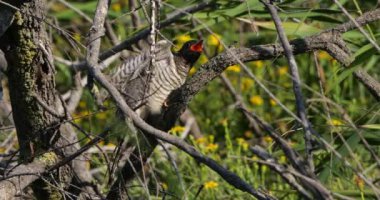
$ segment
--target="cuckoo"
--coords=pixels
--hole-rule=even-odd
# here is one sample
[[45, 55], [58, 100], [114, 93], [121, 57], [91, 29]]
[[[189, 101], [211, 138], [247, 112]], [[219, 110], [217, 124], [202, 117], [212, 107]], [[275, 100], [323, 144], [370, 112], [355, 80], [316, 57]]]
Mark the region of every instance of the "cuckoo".
[[170, 43], [164, 39], [156, 43], [155, 52], [155, 61], [153, 64], [150, 50], [144, 51], [140, 54], [127, 60], [119, 67], [115, 71], [111, 76], [111, 80], [116, 87], [122, 94], [130, 107], [133, 109], [144, 119], [151, 115], [159, 114], [165, 104], [165, 102], [170, 93], [181, 86], [185, 81], [188, 73], [190, 69], [200, 56], [203, 50], [202, 41], [191, 40], [185, 43], [179, 51], [172, 53]]
[[[170, 42], [162, 40], [156, 43], [154, 54], [155, 58], [153, 64], [150, 49], [143, 52], [136, 56], [129, 59], [117, 68], [111, 76], [111, 81], [124, 97], [128, 105], [144, 120], [154, 127], [164, 131], [168, 131], [172, 125], [173, 121], [168, 120], [161, 121], [159, 117], [162, 117], [162, 107], [165, 106], [170, 93], [183, 85], [190, 69], [200, 56], [203, 50], [202, 41], [198, 41], [192, 40], [185, 43], [178, 52], [172, 52]], [[157, 139], [144, 131], [140, 130], [143, 135], [136, 135], [136, 145], [130, 146], [134, 150], [130, 153], [129, 158], [121, 170], [121, 175], [113, 185], [110, 191], [118, 191], [122, 186], [120, 184], [126, 183], [134, 177], [136, 172], [140, 171], [155, 148], [158, 143]], [[117, 123], [112, 126], [115, 134], [119, 133], [124, 134], [126, 130], [125, 123]], [[133, 129], [132, 127], [127, 126], [129, 130]]]

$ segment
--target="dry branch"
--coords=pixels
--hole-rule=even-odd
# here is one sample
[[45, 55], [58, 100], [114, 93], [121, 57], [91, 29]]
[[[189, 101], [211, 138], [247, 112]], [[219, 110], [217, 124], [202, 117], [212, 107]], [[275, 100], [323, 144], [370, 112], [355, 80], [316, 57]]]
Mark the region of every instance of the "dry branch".
[[23, 193], [24, 188], [28, 186], [31, 183], [40, 178], [40, 176], [45, 170], [46, 166], [42, 162], [36, 161], [35, 162], [21, 165], [15, 168], [10, 172], [6, 172], [6, 179], [2, 178], [0, 180], [0, 200], [4, 200], [13, 199], [15, 195], [18, 195]]
[[284, 49], [285, 56], [287, 59], [288, 63], [293, 84], [293, 92], [295, 96], [295, 102], [297, 110], [297, 115], [301, 118], [301, 123], [305, 132], [304, 136], [305, 144], [306, 158], [309, 170], [306, 170], [307, 174], [304, 174], [315, 178], [314, 169], [313, 157], [312, 148], [312, 135], [314, 131], [310, 122], [307, 116], [306, 105], [305, 107], [304, 98], [301, 89], [301, 81], [300, 77], [297, 63], [293, 54], [291, 48], [290, 44], [287, 38], [280, 18], [277, 9], [272, 3], [268, 3], [266, 0], [262, 0], [263, 3], [269, 11], [273, 20], [274, 21], [278, 36], [280, 40], [281, 44]]

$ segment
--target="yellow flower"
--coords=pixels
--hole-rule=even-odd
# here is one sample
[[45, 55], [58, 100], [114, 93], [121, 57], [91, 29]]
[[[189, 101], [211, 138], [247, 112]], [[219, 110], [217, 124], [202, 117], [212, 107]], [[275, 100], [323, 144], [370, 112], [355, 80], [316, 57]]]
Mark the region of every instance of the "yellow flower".
[[163, 190], [167, 190], [168, 189], [168, 185], [166, 183], [162, 182], [161, 181], [161, 186]]
[[204, 183], [204, 188], [207, 189], [212, 189], [218, 187], [218, 183], [214, 181], [209, 181]]
[[106, 120], [108, 117], [106, 112], [101, 112], [97, 114], [96, 113], [96, 118], [99, 120]]
[[283, 155], [281, 157], [280, 155], [279, 162], [279, 163], [283, 164], [286, 163], [287, 157]]
[[175, 45], [173, 45], [172, 50], [172, 51], [177, 52], [180, 50], [184, 43], [192, 39], [190, 36], [191, 35], [186, 34], [184, 35], [180, 35], [175, 38]]
[[90, 115], [91, 113], [87, 110], [82, 110], [84, 111], [77, 112], [73, 114], [73, 118], [75, 119], [76, 118], [82, 118]]
[[242, 80], [241, 85], [241, 89], [242, 91], [246, 91], [247, 90], [253, 86], [254, 82], [253, 80], [249, 78], [243, 77]]
[[198, 60], [197, 62], [202, 65], [202, 64], [206, 64], [204, 63], [208, 62], [208, 59], [206, 55], [202, 54], [201, 55]]
[[172, 128], [171, 129], [169, 132], [176, 133], [180, 133], [184, 131], [185, 129], [185, 127], [177, 125], [178, 126], [175, 126]]
[[237, 138], [236, 139], [237, 143], [240, 145], [241, 145], [245, 142], [244, 138], [239, 137]]
[[210, 152], [216, 151], [218, 148], [218, 144], [212, 143], [211, 143], [206, 146], [206, 150]]
[[250, 102], [254, 105], [259, 106], [263, 105], [263, 101], [264, 102], [262, 98], [258, 95], [254, 95], [256, 96], [252, 96], [250, 99]]
[[263, 138], [266, 143], [268, 143], [268, 144], [273, 142], [273, 140], [270, 136], [266, 136]]
[[221, 37], [217, 34], [213, 34], [209, 35], [209, 36], [207, 40], [207, 43], [211, 46], [216, 46], [220, 45], [220, 39]]
[[224, 46], [222, 45], [218, 45], [217, 48], [217, 53], [220, 53], [224, 51]]
[[258, 68], [262, 68], [264, 66], [264, 62], [260, 60], [255, 62], [254, 61], [254, 65]]
[[328, 53], [324, 51], [320, 51], [317, 55], [318, 58], [322, 60], [330, 60], [332, 58]]
[[224, 126], [227, 126], [228, 125], [228, 121], [227, 118], [225, 118], [221, 120], [220, 123], [221, 124]]
[[354, 180], [357, 186], [358, 186], [361, 191], [363, 191], [364, 187], [364, 180], [358, 176], [356, 175], [355, 174]]
[[226, 71], [236, 72], [237, 73], [241, 71], [240, 66], [238, 65], [234, 65], [227, 67]]
[[258, 161], [260, 159], [255, 155], [253, 155], [251, 159], [254, 161]]
[[337, 119], [331, 119], [330, 124], [330, 125], [335, 126], [339, 126], [343, 125], [343, 122]]
[[266, 173], [268, 170], [268, 166], [266, 165], [262, 165], [261, 169], [263, 173]]
[[112, 4], [111, 8], [112, 6], [112, 10], [116, 11], [117, 12], [121, 11], [121, 7], [120, 3], [116, 3]]
[[176, 37], [177, 42], [182, 43], [184, 43], [192, 39], [190, 36], [191, 35], [186, 34], [185, 35], [181, 35]]
[[213, 143], [215, 138], [215, 136], [213, 135], [209, 135], [208, 137], [208, 141], [211, 143]]
[[249, 147], [249, 144], [246, 142], [245, 141], [242, 145], [242, 147], [243, 151], [247, 151]]
[[207, 138], [203, 137], [199, 137], [201, 138], [197, 138], [195, 142], [198, 144], [205, 144], [207, 142]]
[[279, 67], [277, 70], [277, 74], [280, 76], [284, 76], [283, 75], [287, 74], [288, 70], [288, 67], [286, 66], [281, 66], [283, 67]]
[[194, 67], [192, 67], [189, 71], [189, 75], [191, 76], [198, 70]]
[[249, 146], [249, 144], [243, 139], [245, 138], [237, 138], [237, 142], [239, 146], [241, 146], [244, 151], [247, 151]]
[[80, 101], [78, 106], [81, 108], [86, 108], [87, 104], [85, 101]]
[[253, 134], [252, 131], [248, 130], [244, 132], [244, 135], [245, 137], [251, 139], [249, 138], [253, 138]]
[[110, 148], [116, 148], [116, 145], [112, 143], [108, 143], [106, 146]]
[[270, 105], [273, 106], [277, 105], [277, 103], [274, 99], [270, 99]]

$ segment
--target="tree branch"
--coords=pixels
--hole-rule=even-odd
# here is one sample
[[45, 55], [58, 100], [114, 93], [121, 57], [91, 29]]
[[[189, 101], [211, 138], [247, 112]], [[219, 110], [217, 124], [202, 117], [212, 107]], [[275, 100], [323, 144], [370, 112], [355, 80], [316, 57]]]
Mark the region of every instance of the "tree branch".
[[288, 63], [293, 84], [293, 90], [295, 97], [295, 101], [297, 113], [301, 120], [302, 126], [305, 132], [304, 138], [305, 140], [305, 147], [307, 164], [308, 166], [304, 175], [307, 175], [315, 178], [314, 167], [312, 152], [312, 135], [314, 131], [310, 122], [307, 116], [306, 105], [305, 107], [304, 98], [301, 89], [301, 81], [300, 77], [297, 63], [294, 56], [289, 42], [287, 38], [280, 18], [278, 14], [277, 9], [271, 2], [269, 4], [266, 0], [262, 0], [262, 2], [266, 7], [268, 9], [271, 16], [273, 20], [281, 43], [284, 50], [284, 53], [287, 59]]
[[367, 89], [376, 99], [378, 101], [380, 101], [380, 85], [378, 81], [372, 77], [363, 69], [359, 69], [354, 72], [354, 74], [355, 78], [359, 80]]
[[260, 158], [266, 161], [265, 164], [267, 165], [281, 176], [285, 181], [299, 192], [304, 198], [309, 199], [313, 199], [312, 195], [308, 193], [304, 187], [298, 183], [294, 176], [291, 173], [287, 172], [286, 168], [282, 165], [276, 162], [274, 158], [263, 149], [259, 146], [258, 147], [257, 145], [250, 148], [251, 151]]
[[12, 199], [18, 194], [22, 193], [23, 189], [29, 185], [36, 180], [39, 179], [41, 174], [45, 171], [46, 165], [39, 161], [34, 161], [34, 162], [16, 167], [11, 172], [7, 173], [4, 173], [8, 175], [2, 177], [0, 183], [0, 200], [5, 200]]

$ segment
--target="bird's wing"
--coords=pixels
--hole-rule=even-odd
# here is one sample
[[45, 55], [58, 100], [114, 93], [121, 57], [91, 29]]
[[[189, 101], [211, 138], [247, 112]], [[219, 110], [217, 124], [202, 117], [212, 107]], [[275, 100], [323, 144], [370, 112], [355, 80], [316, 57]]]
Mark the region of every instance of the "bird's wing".
[[[124, 84], [132, 80], [133, 80], [142, 75], [143, 72], [149, 68], [151, 61], [150, 50], [145, 50], [140, 54], [127, 60], [119, 67], [115, 71], [112, 76], [112, 81], [115, 85]], [[160, 60], [169, 58], [172, 54], [170, 48], [170, 43], [165, 40], [161, 40], [156, 43], [155, 53], [156, 57], [156, 60]]]

